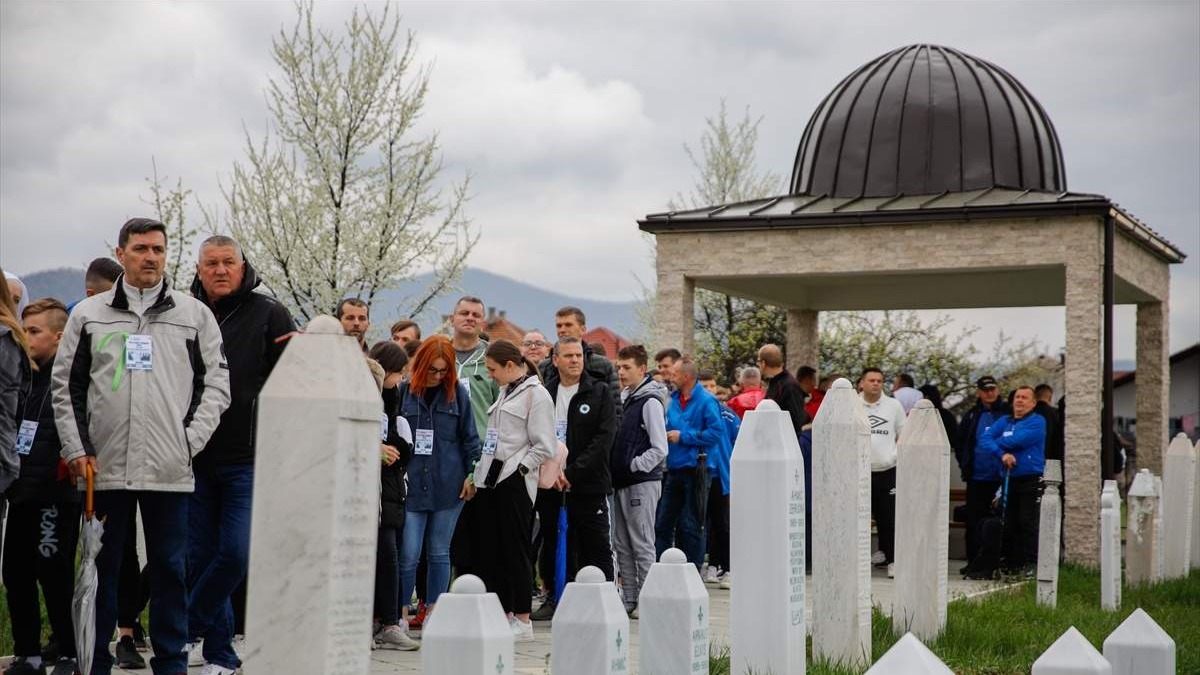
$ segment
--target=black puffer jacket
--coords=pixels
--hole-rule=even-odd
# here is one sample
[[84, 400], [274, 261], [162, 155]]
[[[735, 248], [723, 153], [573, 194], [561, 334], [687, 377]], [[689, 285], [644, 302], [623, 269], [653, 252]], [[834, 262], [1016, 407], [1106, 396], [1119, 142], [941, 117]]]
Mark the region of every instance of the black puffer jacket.
[[[610, 455], [616, 435], [618, 423], [614, 406], [605, 383], [590, 376], [589, 372], [585, 370], [582, 375], [578, 390], [570, 401], [566, 431], [567, 461], [564, 472], [571, 485], [571, 491], [580, 494], [612, 494], [612, 483], [610, 465]], [[560, 382], [556, 380], [548, 389], [553, 400], [557, 401]]]
[[38, 426], [29, 453], [20, 456], [20, 475], [10, 487], [6, 497], [15, 504], [78, 502], [78, 493], [65, 478], [60, 481], [58, 477], [62, 446], [55, 424], [55, 418], [50, 389], [54, 359], [39, 364], [39, 369], [32, 372], [32, 386], [17, 412], [18, 424], [23, 420], [37, 421]]
[[[406, 490], [404, 478], [407, 466], [412, 456], [412, 445], [397, 426], [397, 420], [400, 416], [400, 400], [398, 387], [384, 389], [382, 393], [384, 415], [386, 416], [386, 437], [383, 442], [396, 448], [401, 457], [390, 466], [384, 465], [381, 471], [381, 526], [399, 528], [403, 526], [405, 509]], [[402, 421], [403, 426], [407, 427], [407, 421]]]
[[[581, 342], [584, 353], [585, 372], [593, 378], [605, 384], [613, 403], [613, 407], [619, 420], [622, 408], [620, 396], [621, 388], [612, 362], [606, 357], [596, 353], [586, 342]], [[553, 356], [545, 358], [538, 366], [539, 372], [543, 385], [552, 393], [557, 386], [560, 377], [557, 370], [553, 363]]]
[[243, 281], [237, 291], [213, 304], [205, 292], [197, 275], [191, 286], [192, 295], [211, 308], [220, 328], [230, 376], [231, 405], [222, 414], [220, 422], [203, 451], [196, 456], [194, 462], [199, 467], [222, 465], [248, 464], [254, 461], [256, 422], [256, 404], [259, 393], [286, 346], [286, 342], [278, 339], [296, 330], [294, 322], [282, 304], [269, 296], [253, 291], [261, 282], [248, 260], [244, 265]]

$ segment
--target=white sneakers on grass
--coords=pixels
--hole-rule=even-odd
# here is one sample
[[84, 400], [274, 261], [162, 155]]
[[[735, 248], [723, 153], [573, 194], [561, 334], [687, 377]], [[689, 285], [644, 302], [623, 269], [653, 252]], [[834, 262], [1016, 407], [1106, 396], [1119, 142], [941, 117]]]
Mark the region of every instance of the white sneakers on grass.
[[714, 585], [719, 584], [722, 570], [718, 567], [711, 565], [705, 565], [702, 571], [702, 578], [704, 583]]
[[531, 621], [523, 621], [513, 616], [508, 619], [514, 635], [514, 641], [521, 643], [533, 642], [534, 638], [533, 625]]
[[374, 636], [374, 644], [376, 649], [386, 649], [404, 651], [414, 651], [420, 649], [420, 643], [408, 634], [406, 630], [398, 625], [383, 626]]

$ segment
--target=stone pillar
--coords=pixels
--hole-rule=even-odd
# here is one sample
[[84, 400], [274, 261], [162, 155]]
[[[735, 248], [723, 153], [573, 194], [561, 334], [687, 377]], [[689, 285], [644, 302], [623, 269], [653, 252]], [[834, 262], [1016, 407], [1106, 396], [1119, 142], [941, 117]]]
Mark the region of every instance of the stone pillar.
[[676, 348], [686, 355], [694, 354], [694, 305], [695, 285], [694, 280], [678, 272], [662, 269], [660, 262], [655, 310], [657, 349], [672, 347]]
[[1157, 475], [1161, 474], [1163, 455], [1168, 440], [1169, 390], [1168, 301], [1164, 297], [1157, 302], [1139, 303], [1137, 309], [1135, 398], [1136, 396], [1137, 446], [1138, 468], [1147, 468]]
[[1099, 541], [1098, 532], [1099, 506], [1094, 490], [1101, 480], [1100, 468], [1102, 383], [1101, 375], [1102, 277], [1099, 232], [1097, 227], [1095, 241], [1090, 240], [1075, 250], [1065, 269], [1066, 341], [1065, 392], [1067, 399], [1065, 427], [1064, 471], [1066, 556], [1068, 561], [1096, 566], [1099, 561]]
[[801, 366], [807, 365], [818, 369], [819, 347], [818, 312], [814, 310], [800, 309], [789, 309], [786, 313], [787, 325], [786, 366], [791, 373], [796, 374]]

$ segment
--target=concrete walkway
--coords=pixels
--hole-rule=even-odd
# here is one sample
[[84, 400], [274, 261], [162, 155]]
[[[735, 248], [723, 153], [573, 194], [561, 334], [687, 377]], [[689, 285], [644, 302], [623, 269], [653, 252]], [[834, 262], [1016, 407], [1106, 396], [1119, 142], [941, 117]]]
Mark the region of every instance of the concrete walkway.
[[[535, 622], [535, 642], [516, 645], [516, 673], [523, 675], [549, 675], [551, 641], [549, 622]], [[711, 605], [711, 621], [710, 626], [711, 644], [717, 649], [728, 646], [730, 638], [729, 622], [730, 602], [730, 591], [708, 586]], [[421, 673], [421, 652], [375, 651], [372, 655], [371, 674], [410, 674]], [[1005, 587], [997, 582], [963, 581], [956, 572], [965, 562], [952, 560], [949, 564], [949, 593], [952, 600], [980, 595]], [[895, 581], [887, 578], [883, 569], [874, 569], [872, 581], [872, 601], [890, 615], [894, 596]], [[632, 621], [631, 673], [636, 672], [639, 638], [636, 621]], [[806, 618], [811, 621], [811, 595], [806, 588]], [[132, 675], [149, 671], [113, 671]], [[200, 668], [192, 668], [189, 673], [198, 673]], [[807, 584], [812, 583], [810, 576]]]

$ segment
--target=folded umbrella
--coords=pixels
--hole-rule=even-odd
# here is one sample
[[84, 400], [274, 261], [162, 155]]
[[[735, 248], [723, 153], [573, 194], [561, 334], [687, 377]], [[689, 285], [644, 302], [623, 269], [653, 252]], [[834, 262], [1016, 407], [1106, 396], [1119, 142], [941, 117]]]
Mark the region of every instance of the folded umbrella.
[[555, 574], [554, 595], [555, 603], [561, 599], [567, 580], [568, 557], [567, 536], [568, 525], [566, 503], [566, 494], [564, 490], [558, 516], [558, 522], [555, 555]]
[[84, 519], [81, 532], [82, 552], [75, 586], [72, 606], [78, 669], [80, 673], [91, 673], [96, 640], [95, 620], [98, 579], [96, 560], [102, 545], [103, 523], [95, 517], [94, 502], [94, 475], [92, 466], [88, 464], [86, 468], [86, 489]]
[[707, 509], [707, 503], [710, 486], [706, 453], [699, 453], [694, 475], [693, 494], [697, 509], [698, 521], [702, 531], [705, 527]]

